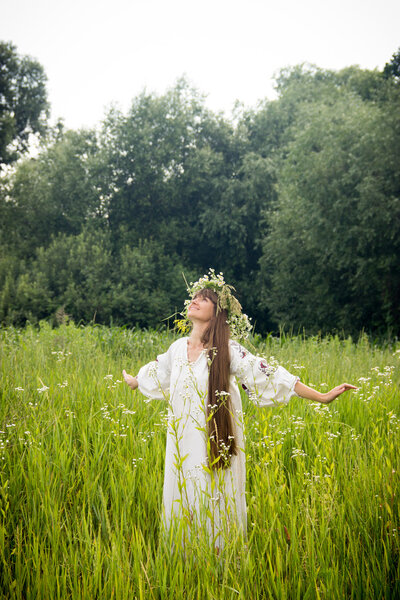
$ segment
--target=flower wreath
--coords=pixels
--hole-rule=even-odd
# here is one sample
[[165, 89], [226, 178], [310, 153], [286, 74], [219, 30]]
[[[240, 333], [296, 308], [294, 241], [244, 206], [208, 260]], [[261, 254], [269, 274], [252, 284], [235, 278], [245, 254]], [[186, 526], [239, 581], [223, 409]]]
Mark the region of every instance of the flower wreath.
[[190, 323], [188, 317], [188, 307], [196, 293], [205, 288], [211, 289], [217, 293], [218, 297], [217, 311], [226, 309], [228, 315], [227, 322], [230, 329], [231, 337], [238, 340], [247, 338], [252, 327], [248, 316], [242, 312], [242, 307], [238, 300], [232, 294], [233, 287], [225, 283], [224, 278], [222, 273], [216, 274], [214, 269], [210, 268], [208, 273], [194, 283], [187, 284], [187, 290], [189, 294], [189, 299], [185, 300], [184, 309], [181, 314], [183, 318], [175, 321], [176, 328], [182, 332], [187, 332], [190, 328]]

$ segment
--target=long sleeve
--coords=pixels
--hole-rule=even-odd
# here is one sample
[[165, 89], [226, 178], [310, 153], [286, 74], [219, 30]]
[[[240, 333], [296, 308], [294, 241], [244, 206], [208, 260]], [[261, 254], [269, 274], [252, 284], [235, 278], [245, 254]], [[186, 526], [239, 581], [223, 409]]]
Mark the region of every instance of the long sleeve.
[[279, 366], [277, 367], [268, 365], [265, 359], [253, 355], [246, 349], [236, 342], [230, 342], [231, 364], [231, 372], [238, 380], [254, 402], [260, 406], [264, 407], [282, 403], [287, 404], [293, 395], [297, 395], [294, 389], [295, 385], [299, 378], [291, 374], [283, 367]]
[[165, 398], [169, 391], [170, 384], [171, 362], [170, 348], [166, 353], [158, 355], [156, 360], [144, 365], [139, 371], [137, 377], [139, 391], [148, 398], [157, 399], [161, 399]]

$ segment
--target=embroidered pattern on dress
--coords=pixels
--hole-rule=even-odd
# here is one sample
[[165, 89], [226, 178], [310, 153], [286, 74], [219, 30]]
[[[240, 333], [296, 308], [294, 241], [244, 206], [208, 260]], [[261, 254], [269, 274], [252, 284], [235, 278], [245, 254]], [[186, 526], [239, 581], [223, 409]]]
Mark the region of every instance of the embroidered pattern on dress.
[[268, 377], [275, 372], [276, 368], [268, 364], [265, 361], [261, 360], [258, 366], [261, 372], [262, 372]]
[[246, 357], [248, 353], [238, 342], [234, 341], [233, 340], [232, 345], [238, 352], [241, 359], [242, 357], [242, 359]]

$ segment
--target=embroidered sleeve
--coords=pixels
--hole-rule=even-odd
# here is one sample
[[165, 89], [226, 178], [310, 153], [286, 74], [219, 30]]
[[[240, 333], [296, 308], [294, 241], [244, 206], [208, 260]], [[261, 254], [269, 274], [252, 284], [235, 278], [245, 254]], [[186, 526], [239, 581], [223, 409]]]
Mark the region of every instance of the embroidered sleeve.
[[171, 363], [170, 348], [166, 353], [158, 355], [156, 360], [144, 365], [139, 371], [137, 378], [139, 391], [149, 399], [162, 399], [166, 397], [169, 391], [171, 368]]
[[252, 400], [260, 406], [271, 406], [282, 403], [287, 404], [293, 395], [297, 395], [294, 390], [295, 385], [299, 378], [291, 374], [283, 367], [270, 364], [263, 358], [255, 356], [239, 344], [233, 341], [230, 345], [231, 357], [231, 372], [237, 378]]

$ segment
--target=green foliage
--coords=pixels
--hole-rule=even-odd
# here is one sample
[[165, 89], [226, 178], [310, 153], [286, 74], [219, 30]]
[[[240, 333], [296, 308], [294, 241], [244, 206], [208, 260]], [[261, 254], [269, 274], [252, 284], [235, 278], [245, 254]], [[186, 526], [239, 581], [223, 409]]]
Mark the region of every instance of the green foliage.
[[34, 322], [53, 314], [61, 305], [67, 313], [78, 320], [91, 321], [97, 314], [104, 318], [110, 317], [108, 310], [110, 290], [112, 288], [110, 243], [107, 235], [86, 231], [76, 236], [68, 236], [61, 234], [52, 240], [47, 248], [39, 248], [32, 263], [14, 278], [11, 287], [13, 294], [3, 291], [9, 288], [4, 284], [1, 300], [2, 313], [1, 317], [3, 322], [15, 322], [22, 325], [27, 320]]
[[88, 222], [94, 227], [102, 225], [102, 211], [101, 200], [96, 189], [96, 176], [95, 172], [97, 145], [95, 134], [89, 131], [74, 132], [70, 131], [63, 134], [34, 160], [30, 159], [22, 162], [8, 184], [8, 194], [1, 204], [4, 218], [4, 226], [2, 230], [2, 240], [18, 255], [24, 258], [31, 258], [39, 246], [48, 247], [53, 235], [64, 233], [68, 235], [78, 235]]
[[393, 101], [383, 106], [366, 102], [353, 93], [353, 86], [340, 90], [337, 99], [323, 94], [320, 100], [306, 101], [298, 105], [296, 119], [291, 128], [291, 141], [286, 145], [278, 180], [278, 198], [273, 210], [265, 212], [265, 221], [268, 228], [263, 241], [263, 256], [260, 262], [264, 291], [260, 306], [269, 308], [274, 318], [290, 327], [305, 327], [309, 331], [327, 331], [342, 330], [354, 333], [364, 328], [398, 331], [400, 279], [396, 267], [400, 255], [399, 238], [400, 230], [399, 166], [395, 158], [400, 137], [398, 114], [393, 112], [393, 107], [399, 101], [393, 93]]
[[112, 290], [112, 298], [110, 303], [113, 322], [120, 324], [137, 324], [141, 326], [159, 326], [161, 321], [182, 310], [183, 305], [186, 295], [183, 273], [190, 278], [193, 274], [181, 264], [178, 257], [167, 254], [161, 243], [150, 240], [148, 241], [139, 241], [138, 245], [134, 247], [126, 246], [121, 249], [118, 280], [116, 280]]
[[366, 331], [400, 333], [399, 216], [400, 94], [396, 76], [352, 66], [337, 72], [306, 65], [281, 70], [276, 86], [278, 99], [264, 102], [254, 109], [237, 111], [233, 122], [206, 109], [202, 96], [183, 79], [161, 96], [143, 93], [134, 99], [126, 115], [115, 109], [109, 110], [99, 131], [64, 131], [60, 125], [35, 159], [21, 161], [14, 171], [0, 181], [0, 241], [2, 256], [0, 263], [0, 318], [2, 323], [20, 323], [51, 317], [61, 306], [77, 320], [152, 325], [182, 308], [184, 286], [181, 271], [195, 281], [212, 266], [235, 287], [245, 311], [253, 318], [259, 331], [278, 330], [280, 325], [312, 331]]
[[168, 256], [160, 243], [139, 240], [136, 246], [124, 246], [118, 256], [112, 253], [111, 236], [106, 232], [85, 230], [77, 236], [68, 236], [61, 234], [53, 239], [47, 248], [39, 248], [35, 258], [28, 268], [23, 268], [16, 259], [4, 258], [0, 263], [0, 279], [2, 290], [0, 297], [0, 317], [3, 323], [16, 323], [22, 326], [27, 321], [33, 323], [50, 316], [54, 319], [59, 310], [77, 321], [124, 324], [156, 327], [160, 321], [181, 310], [186, 293], [182, 272], [191, 277], [191, 272], [183, 267], [176, 258]]
[[400, 79], [400, 47], [393, 55], [391, 61], [385, 64], [383, 71], [383, 76], [388, 79], [392, 78], [399, 83]]
[[15, 162], [19, 155], [27, 149], [30, 135], [35, 134], [41, 135], [46, 131], [49, 108], [47, 100], [46, 83], [46, 78], [43, 68], [38, 62], [27, 56], [21, 56], [17, 54], [16, 47], [10, 43], [0, 42], [0, 167]]
[[[148, 232], [146, 237], [157, 236], [166, 241], [170, 233], [174, 234], [168, 243], [171, 250], [177, 242], [184, 200], [177, 191], [188, 157], [197, 143], [197, 135], [200, 129], [199, 124], [206, 116], [202, 103], [184, 82], [178, 82], [177, 86], [162, 97], [141, 94], [133, 103], [127, 117], [112, 109], [105, 120], [100, 140], [102, 145], [103, 173], [101, 192], [104, 198], [109, 226], [116, 235], [122, 225], [134, 236], [142, 237], [144, 231]], [[168, 220], [168, 235], [163, 231]]]

